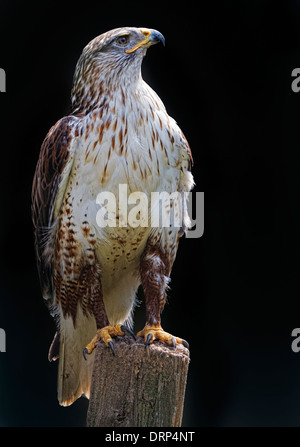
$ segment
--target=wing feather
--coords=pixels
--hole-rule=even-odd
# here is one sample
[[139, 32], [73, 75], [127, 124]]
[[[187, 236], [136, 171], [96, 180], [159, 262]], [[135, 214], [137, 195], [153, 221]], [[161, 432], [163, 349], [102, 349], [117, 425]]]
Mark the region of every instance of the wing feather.
[[34, 177], [32, 189], [32, 217], [34, 229], [35, 245], [38, 269], [42, 292], [44, 298], [53, 316], [55, 316], [55, 311], [53, 307], [53, 293], [52, 256], [56, 231], [55, 225], [56, 217], [55, 212], [60, 208], [68, 181], [73, 163], [73, 157], [76, 145], [75, 142], [74, 131], [78, 118], [73, 116], [69, 116], [61, 119], [50, 129], [42, 145]]
[[[193, 159], [191, 150], [187, 140], [182, 131], [180, 131], [181, 135], [180, 142], [179, 146], [181, 155], [181, 163], [180, 176], [178, 188], [178, 191], [182, 193], [188, 193], [191, 191], [194, 186], [194, 180], [191, 171], [193, 164]], [[181, 237], [191, 226], [191, 221], [190, 217], [188, 213], [188, 205], [187, 203], [188, 197], [184, 194], [182, 200], [182, 226], [179, 233]]]

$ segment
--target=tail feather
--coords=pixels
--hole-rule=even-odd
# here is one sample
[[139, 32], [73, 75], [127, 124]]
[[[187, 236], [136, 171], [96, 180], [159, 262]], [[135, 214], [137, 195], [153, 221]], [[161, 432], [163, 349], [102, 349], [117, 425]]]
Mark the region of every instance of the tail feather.
[[83, 394], [89, 399], [94, 359], [94, 353], [88, 356], [86, 361], [83, 356], [83, 351], [85, 347], [90, 341], [96, 333], [96, 325], [94, 317], [84, 315], [80, 306], [78, 306], [76, 318], [76, 323], [75, 328], [71, 317], [64, 318], [62, 311], [60, 317], [60, 341], [59, 356], [58, 379], [58, 398], [60, 405], [65, 406], [70, 405]]

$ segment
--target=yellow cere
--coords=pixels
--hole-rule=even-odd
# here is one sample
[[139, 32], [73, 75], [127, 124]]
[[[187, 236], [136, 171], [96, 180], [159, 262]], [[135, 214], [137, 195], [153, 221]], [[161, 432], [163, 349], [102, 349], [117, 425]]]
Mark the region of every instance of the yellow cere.
[[142, 31], [146, 38], [140, 42], [132, 48], [128, 50], [124, 51], [127, 53], [132, 53], [142, 46], [148, 43], [149, 42], [149, 38], [151, 34], [151, 32], [149, 31]]

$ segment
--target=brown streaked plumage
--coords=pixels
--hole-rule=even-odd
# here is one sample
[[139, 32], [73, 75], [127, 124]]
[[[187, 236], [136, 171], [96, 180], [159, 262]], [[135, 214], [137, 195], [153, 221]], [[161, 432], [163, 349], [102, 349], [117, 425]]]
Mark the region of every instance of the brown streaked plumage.
[[[95, 345], [100, 339], [113, 348], [112, 337], [126, 334], [125, 321], [130, 326], [138, 287], [142, 284], [146, 303], [146, 326], [139, 334], [150, 344], [157, 338], [169, 344], [185, 341], [164, 332], [160, 325], [172, 266], [175, 259], [181, 231], [189, 226], [188, 214], [183, 213], [181, 229], [174, 226], [151, 228], [149, 216], [147, 225], [121, 225], [123, 217], [121, 208], [116, 214], [116, 227], [100, 227], [97, 222], [97, 214], [99, 210], [98, 193], [111, 192], [119, 200], [120, 185], [126, 185], [129, 194], [140, 191], [150, 200], [152, 192], [188, 192], [194, 183], [190, 171], [192, 160], [188, 143], [176, 123], [168, 114], [159, 97], [141, 78], [141, 63], [149, 46], [165, 39], [155, 30], [128, 27], [112, 30], [97, 37], [84, 48], [76, 67], [71, 95], [72, 107], [70, 115], [61, 119], [51, 128], [42, 145], [33, 183], [32, 196], [32, 211], [38, 267], [43, 296], [56, 322], [57, 331], [49, 352], [49, 360], [59, 359], [58, 382], [58, 398], [61, 405], [68, 405], [83, 394], [89, 397]], [[143, 208], [150, 216], [152, 210]], [[140, 211], [134, 218], [140, 218]]]

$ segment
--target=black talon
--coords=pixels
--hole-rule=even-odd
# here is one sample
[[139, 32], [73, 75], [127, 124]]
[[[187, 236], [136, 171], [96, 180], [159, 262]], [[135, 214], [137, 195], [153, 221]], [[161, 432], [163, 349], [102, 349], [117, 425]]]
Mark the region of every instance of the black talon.
[[171, 339], [172, 345], [175, 349], [177, 347], [177, 343], [175, 337], [172, 337]]
[[126, 334], [131, 336], [135, 339], [133, 340], [136, 340], [136, 337], [132, 330], [127, 327], [128, 326], [123, 325], [120, 327], [122, 331], [126, 333]]
[[83, 351], [83, 356], [85, 360], [87, 360], [86, 355], [88, 353], [88, 349], [86, 347]]
[[189, 349], [189, 344], [186, 340], [182, 339], [182, 345], [188, 349]]
[[152, 339], [153, 337], [151, 333], [150, 332], [147, 336], [146, 342], [145, 343], [145, 347], [147, 347]]
[[109, 346], [114, 356], [115, 356], [115, 350], [113, 341], [112, 340], [108, 342], [108, 346]]

